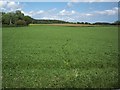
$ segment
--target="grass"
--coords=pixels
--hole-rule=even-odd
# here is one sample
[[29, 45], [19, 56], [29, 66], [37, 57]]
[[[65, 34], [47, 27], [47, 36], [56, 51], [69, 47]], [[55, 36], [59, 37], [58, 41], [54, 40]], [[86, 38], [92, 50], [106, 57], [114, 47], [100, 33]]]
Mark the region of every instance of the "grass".
[[117, 58], [118, 52], [118, 34], [117, 27], [84, 27], [54, 26], [44, 26], [34, 25], [36, 26], [23, 27], [19, 27], [3, 28], [3, 83], [3, 87], [20, 87], [18, 88], [25, 87], [29, 87], [52, 88], [65, 87], [63, 88], [69, 87], [74, 88], [72, 87], [81, 88], [112, 88], [117, 87], [118, 79], [118, 62]]

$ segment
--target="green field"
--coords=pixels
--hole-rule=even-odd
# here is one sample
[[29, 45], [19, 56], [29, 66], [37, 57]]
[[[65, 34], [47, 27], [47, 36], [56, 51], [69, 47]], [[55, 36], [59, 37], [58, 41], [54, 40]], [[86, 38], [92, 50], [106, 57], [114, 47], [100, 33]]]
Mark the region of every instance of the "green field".
[[35, 25], [37, 26], [21, 27], [15, 27], [3, 28], [3, 49], [2, 53], [3, 57], [2, 64], [3, 62], [2, 68], [3, 66], [3, 87], [39, 87], [43, 88], [60, 87], [64, 87], [95, 88], [108, 88], [117, 87], [118, 79], [118, 61], [117, 57], [118, 53], [118, 32], [117, 27], [112, 26], [106, 27], [99, 26], [95, 27], [81, 27], [59, 26], [43, 26]]

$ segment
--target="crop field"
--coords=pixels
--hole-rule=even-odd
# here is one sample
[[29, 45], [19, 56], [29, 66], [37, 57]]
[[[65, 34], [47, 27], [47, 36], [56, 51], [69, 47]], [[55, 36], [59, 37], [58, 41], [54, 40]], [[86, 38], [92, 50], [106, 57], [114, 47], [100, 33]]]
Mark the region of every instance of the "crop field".
[[31, 25], [27, 27], [4, 27], [2, 31], [3, 33], [2, 60], [3, 84], [2, 82], [3, 87], [11, 87], [17, 88], [15, 87], [21, 88], [25, 87], [36, 88], [61, 88], [59, 87], [68, 88], [112, 88], [117, 87], [118, 79], [118, 32], [117, 27], [113, 26], [106, 26], [84, 27], [62, 26], [33, 25]]

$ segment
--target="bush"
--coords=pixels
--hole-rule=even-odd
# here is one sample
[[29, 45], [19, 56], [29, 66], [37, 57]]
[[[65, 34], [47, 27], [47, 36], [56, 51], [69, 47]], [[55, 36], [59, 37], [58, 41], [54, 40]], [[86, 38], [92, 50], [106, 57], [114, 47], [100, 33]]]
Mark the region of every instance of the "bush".
[[15, 25], [13, 24], [9, 25], [5, 24], [2, 24], [2, 27], [15, 27]]
[[19, 20], [17, 21], [16, 21], [15, 25], [18, 26], [26, 26], [26, 22], [23, 20]]

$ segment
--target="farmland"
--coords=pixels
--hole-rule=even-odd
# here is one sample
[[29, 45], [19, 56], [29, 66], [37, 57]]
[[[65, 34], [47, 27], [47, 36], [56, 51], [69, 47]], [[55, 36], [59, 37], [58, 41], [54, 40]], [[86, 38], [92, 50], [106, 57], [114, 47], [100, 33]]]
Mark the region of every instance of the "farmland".
[[117, 27], [113, 26], [107, 26], [101, 27], [103, 26], [89, 27], [82, 27], [64, 26], [60, 26], [30, 25], [32, 26], [24, 27], [4, 27], [3, 30], [3, 43], [2, 41], [3, 47], [2, 55], [3, 61], [2, 59], [3, 77], [3, 84], [2, 82], [3, 87], [19, 87], [17, 88], [26, 87], [33, 87], [48, 88], [69, 87], [74, 88], [72, 87], [83, 88], [108, 88], [117, 87], [118, 79], [118, 61], [117, 57], [118, 53], [118, 32]]

